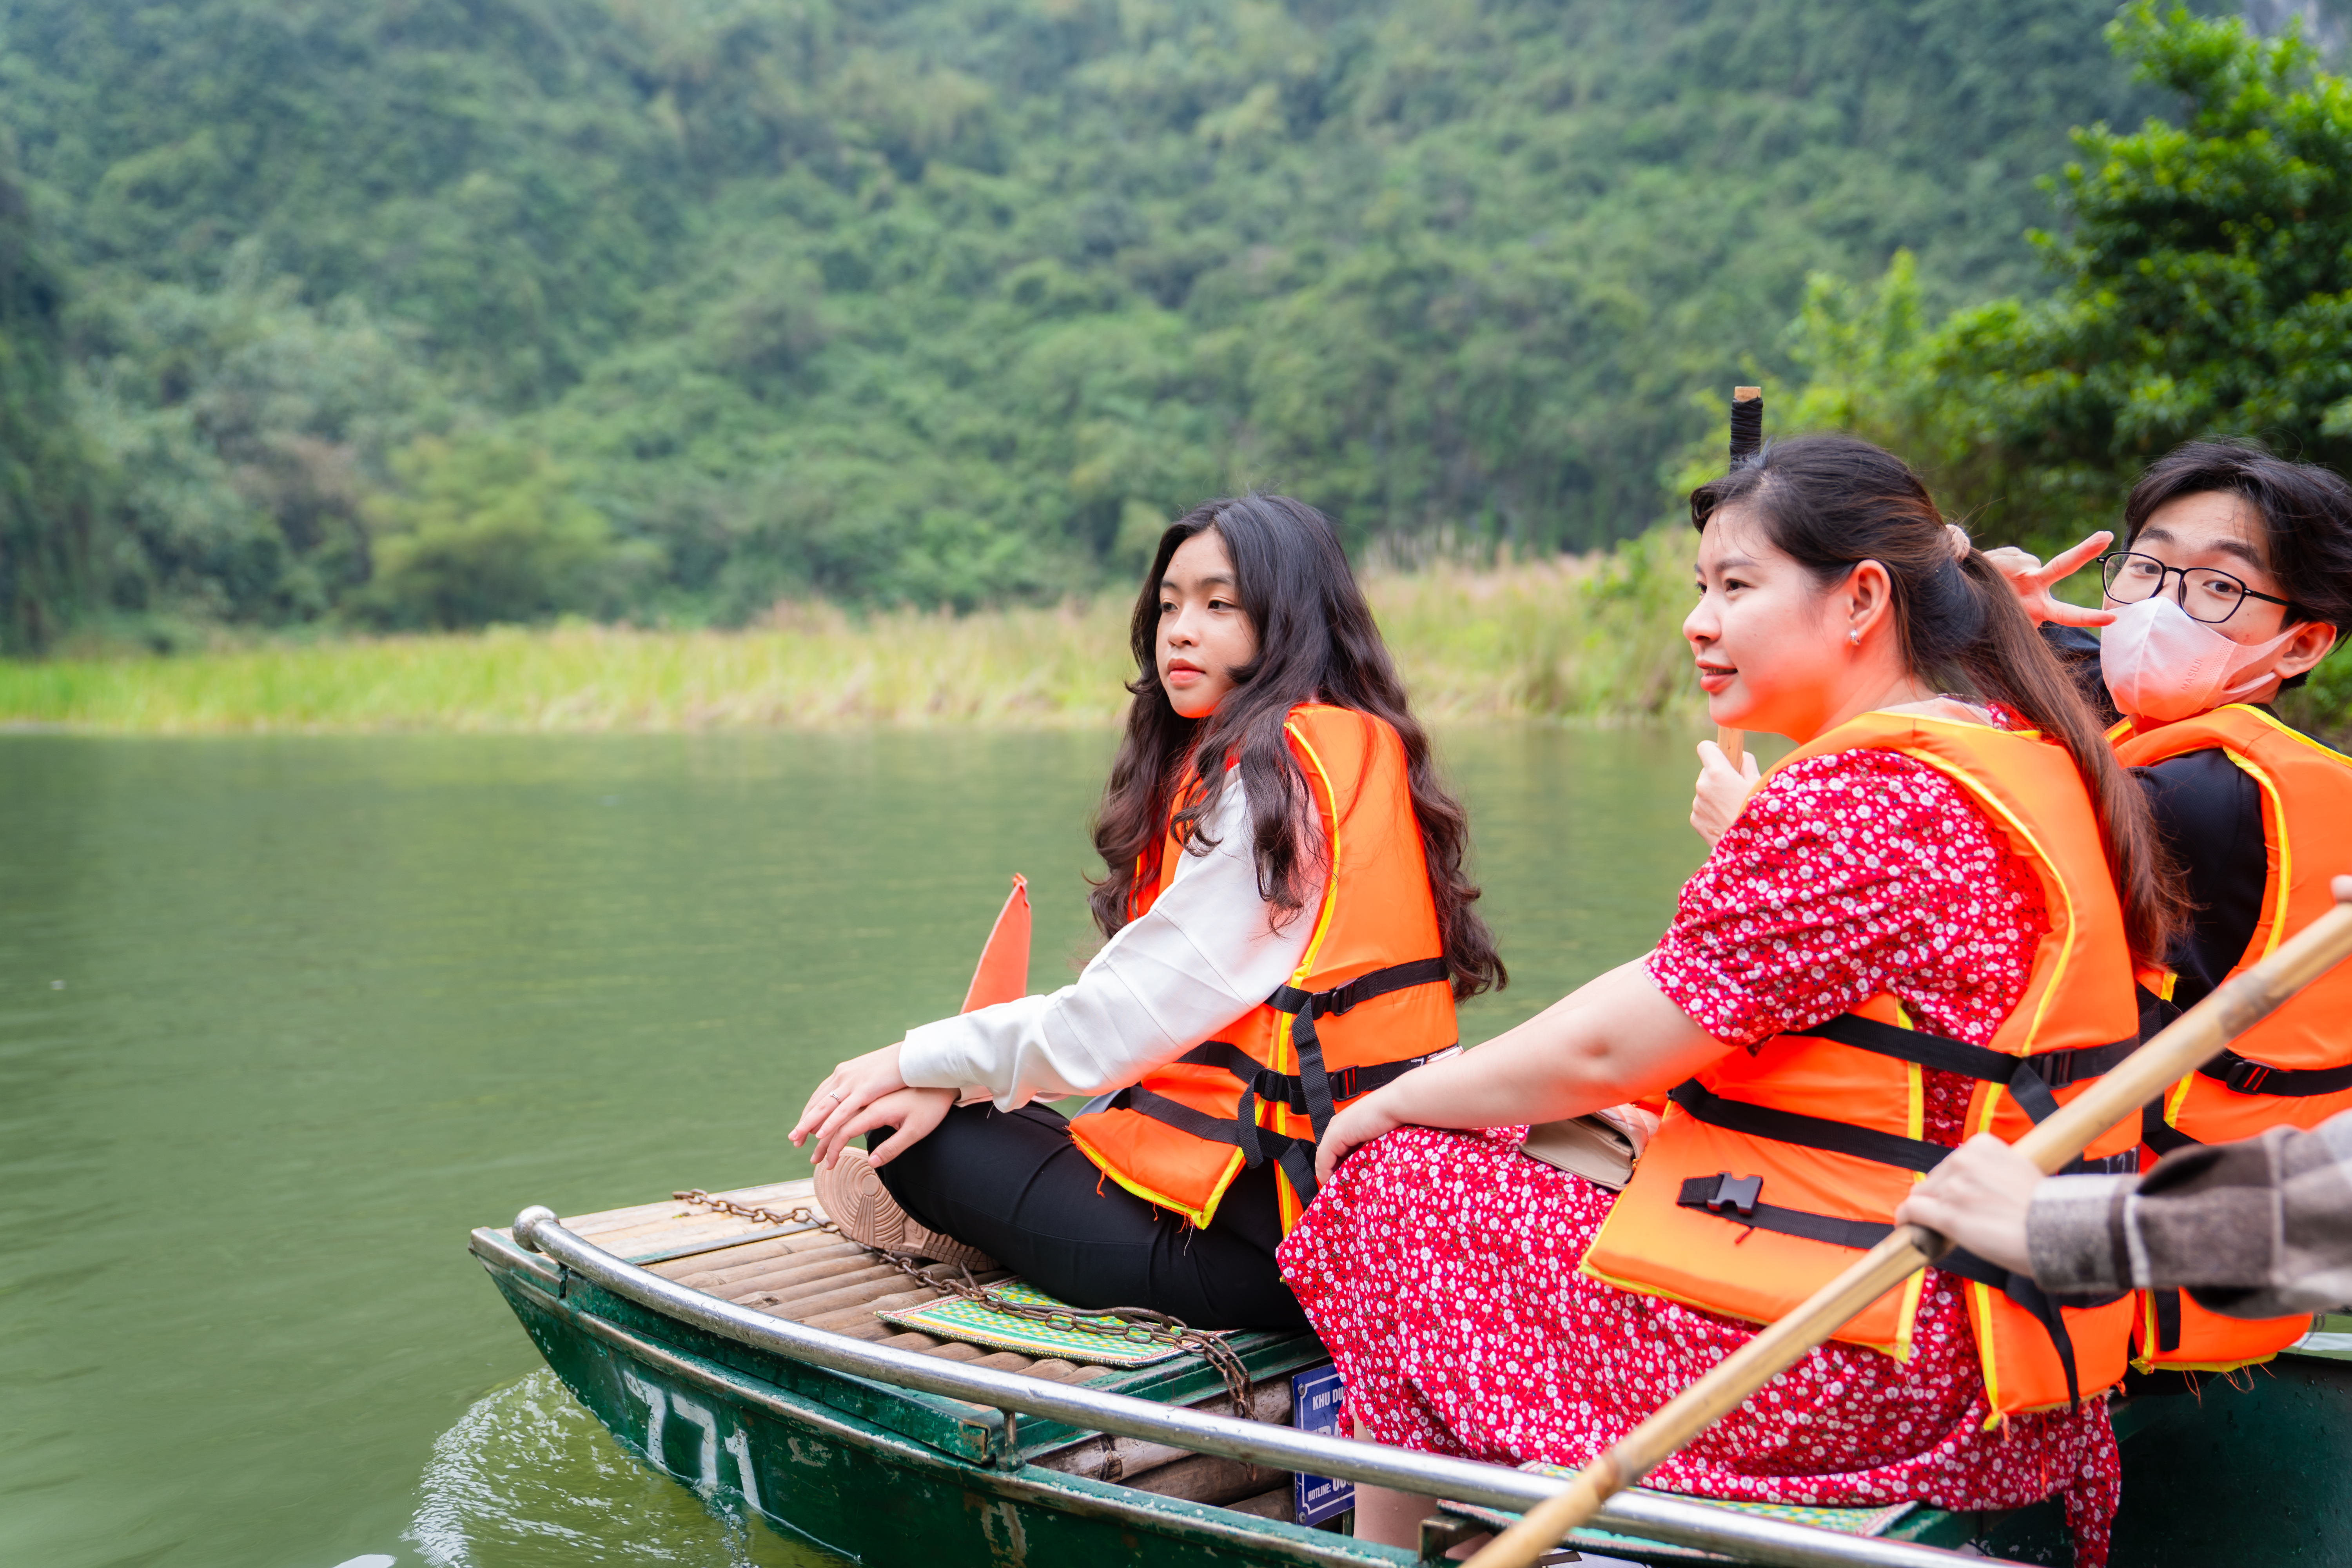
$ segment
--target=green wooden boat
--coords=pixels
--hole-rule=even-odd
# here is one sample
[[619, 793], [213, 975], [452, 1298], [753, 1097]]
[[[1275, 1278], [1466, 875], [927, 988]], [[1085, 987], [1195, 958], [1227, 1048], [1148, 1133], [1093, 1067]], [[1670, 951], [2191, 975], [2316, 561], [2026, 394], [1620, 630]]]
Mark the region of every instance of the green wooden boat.
[[[511, 1228], [475, 1230], [470, 1246], [553, 1370], [627, 1448], [700, 1493], [842, 1556], [879, 1565], [985, 1563], [1000, 1568], [1206, 1568], [1244, 1563], [1396, 1568], [1433, 1558], [1557, 1488], [1548, 1476], [1337, 1439], [1292, 1426], [1291, 1376], [1328, 1360], [1311, 1334], [1239, 1334], [1229, 1342], [1252, 1377], [1250, 1419], [1238, 1419], [1219, 1373], [1191, 1354], [1129, 1370], [1000, 1352], [899, 1330], [874, 1315], [936, 1297], [813, 1221], [774, 1226], [673, 1201], [563, 1219], [528, 1208]], [[2116, 1566], [2352, 1562], [2352, 1321], [2312, 1337], [2315, 1351], [2186, 1395], [2139, 1391], [2115, 1404], [2127, 1464]], [[1702, 1562], [1920, 1568], [1988, 1557], [2064, 1564], [2072, 1554], [2055, 1503], [1995, 1515], [1913, 1508], [1889, 1521], [1853, 1510], [1759, 1510], [1640, 1490], [1619, 1497], [1572, 1544], [1590, 1553], [1653, 1563]], [[1353, 1540], [1343, 1518], [1309, 1527], [1293, 1518], [1293, 1472], [1396, 1487], [1433, 1498], [1419, 1553]], [[746, 1205], [814, 1207], [808, 1182], [722, 1194]]]

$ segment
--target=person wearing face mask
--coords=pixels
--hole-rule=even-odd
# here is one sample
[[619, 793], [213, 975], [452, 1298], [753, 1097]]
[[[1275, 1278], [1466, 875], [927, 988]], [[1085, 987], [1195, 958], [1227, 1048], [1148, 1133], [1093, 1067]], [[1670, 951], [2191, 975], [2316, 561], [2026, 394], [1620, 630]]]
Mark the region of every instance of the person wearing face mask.
[[[2246, 443], [2194, 442], [2170, 452], [2144, 473], [2125, 503], [2123, 547], [2098, 557], [2105, 592], [2098, 609], [2064, 605], [2048, 590], [2111, 542], [2103, 531], [2044, 565], [2016, 549], [1990, 552], [2052, 641], [2120, 716], [2109, 738], [2147, 794], [2161, 834], [2182, 868], [2193, 911], [2161, 970], [2144, 976], [2146, 1026], [2158, 1027], [2332, 906], [2328, 879], [2352, 863], [2352, 761], [2288, 725], [2270, 705], [2282, 689], [2301, 684], [2352, 623], [2352, 486], [2324, 467], [2287, 462]], [[2309, 1129], [2352, 1107], [2351, 973], [2327, 976], [2239, 1038], [2231, 1053], [2179, 1084], [2143, 1116], [2147, 1163], [2179, 1149], [2252, 1138], [2273, 1127]], [[2251, 1321], [2212, 1312], [2176, 1289], [2158, 1286], [2142, 1293], [2135, 1360], [2144, 1370], [2221, 1371], [2269, 1359], [2309, 1327], [2299, 1313]]]
[[[1106, 942], [1073, 984], [913, 1027], [902, 1042], [839, 1064], [813, 1094], [790, 1139], [815, 1142], [817, 1197], [853, 1240], [976, 1268], [1003, 1266], [1072, 1305], [1149, 1307], [1204, 1329], [1296, 1329], [1304, 1316], [1277, 1274], [1274, 1248], [1315, 1192], [1313, 1149], [1337, 1108], [1458, 1045], [1454, 1002], [1507, 979], [1463, 868], [1467, 818], [1444, 787], [1335, 530], [1319, 512], [1286, 497], [1248, 496], [1198, 506], [1164, 532], [1131, 617], [1132, 704], [1094, 829], [1106, 870], [1090, 900]], [[1036, 1101], [1093, 1096], [1072, 1118]]]
[[[1850, 437], [1811, 437], [1768, 446], [1691, 495], [1700, 600], [1683, 626], [1715, 721], [1795, 741], [1688, 883], [1658, 944], [1475, 1050], [1415, 1069], [1340, 1111], [1318, 1149], [1323, 1193], [1281, 1248], [1282, 1266], [1343, 1376], [1360, 1436], [1453, 1456], [1581, 1466], [1883, 1239], [1914, 1182], [1976, 1131], [2011, 1139], [2137, 1047], [2136, 963], [2161, 960], [2179, 911], [2143, 798], [1998, 572], [1942, 519], [1922, 482], [1896, 458]], [[2081, 1568], [2104, 1562], [2121, 1472], [2102, 1396], [2126, 1372], [2131, 1298], [2070, 1307], [1987, 1261], [1953, 1256], [1862, 1312], [1758, 1395], [1650, 1472], [1649, 1484], [1706, 1497], [1822, 1506], [1923, 1500], [1955, 1510], [2010, 1509], [2062, 1494]], [[1660, 1093], [1669, 1106], [1622, 1191], [1525, 1153], [1526, 1123], [1571, 1118]], [[1426, 1505], [1360, 1486], [1358, 1535], [1404, 1545]], [[2090, 1170], [2129, 1169], [2137, 1129], [2120, 1127], [2089, 1150]]]

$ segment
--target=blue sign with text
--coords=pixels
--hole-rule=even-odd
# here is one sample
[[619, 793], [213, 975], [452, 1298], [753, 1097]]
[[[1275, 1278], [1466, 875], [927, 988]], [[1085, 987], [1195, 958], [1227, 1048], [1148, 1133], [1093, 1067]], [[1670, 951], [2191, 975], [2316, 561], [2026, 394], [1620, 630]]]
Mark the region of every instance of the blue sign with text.
[[[1353, 1435], [1346, 1416], [1343, 1381], [1334, 1366], [1327, 1365], [1293, 1375], [1294, 1425], [1298, 1430], [1344, 1436]], [[1310, 1526], [1350, 1510], [1354, 1504], [1354, 1483], [1303, 1473], [1294, 1475], [1295, 1521]]]

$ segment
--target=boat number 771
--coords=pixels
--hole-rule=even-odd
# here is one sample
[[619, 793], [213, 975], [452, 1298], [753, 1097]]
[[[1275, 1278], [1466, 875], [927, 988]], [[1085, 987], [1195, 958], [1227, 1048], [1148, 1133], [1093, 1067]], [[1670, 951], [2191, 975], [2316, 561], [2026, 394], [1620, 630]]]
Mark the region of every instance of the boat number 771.
[[[716, 1492], [719, 1482], [719, 1458], [722, 1452], [734, 1459], [740, 1495], [753, 1510], [762, 1507], [752, 1466], [749, 1434], [739, 1427], [730, 1430], [722, 1442], [719, 1435], [719, 1418], [710, 1408], [641, 1376], [635, 1369], [624, 1365], [619, 1373], [626, 1390], [648, 1410], [644, 1450], [656, 1467], [689, 1484], [707, 1498]], [[698, 1431], [698, 1472], [670, 1469], [665, 1447], [666, 1415], [671, 1413]]]

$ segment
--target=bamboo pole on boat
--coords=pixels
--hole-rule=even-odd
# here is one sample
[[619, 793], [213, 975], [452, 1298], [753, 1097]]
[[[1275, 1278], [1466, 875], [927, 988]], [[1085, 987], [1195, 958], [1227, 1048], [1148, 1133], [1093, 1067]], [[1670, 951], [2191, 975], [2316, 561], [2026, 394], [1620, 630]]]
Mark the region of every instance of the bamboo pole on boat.
[[[1743, 385], [1734, 387], [1730, 426], [1729, 457], [1733, 466], [1760, 449], [1763, 409], [1761, 387]], [[1717, 726], [1717, 742], [1735, 773], [1743, 771], [1744, 731], [1728, 725]]]
[[[1622, 1491], [1745, 1400], [1860, 1311], [1949, 1249], [1949, 1240], [1918, 1225], [1903, 1225], [1861, 1259], [1685, 1390], [1470, 1559], [1468, 1568], [1527, 1568]], [[2016, 1148], [2046, 1173], [2061, 1169], [2104, 1132], [2218, 1054], [2224, 1046], [2352, 953], [2352, 902], [2341, 901], [2252, 969], [2231, 980], [2016, 1142]]]

